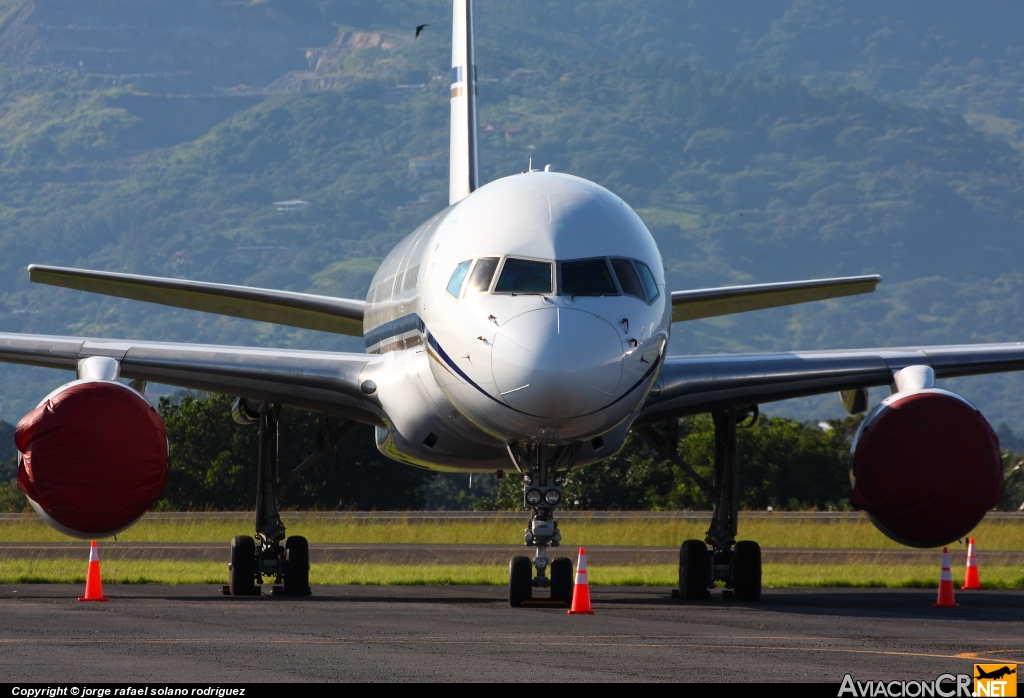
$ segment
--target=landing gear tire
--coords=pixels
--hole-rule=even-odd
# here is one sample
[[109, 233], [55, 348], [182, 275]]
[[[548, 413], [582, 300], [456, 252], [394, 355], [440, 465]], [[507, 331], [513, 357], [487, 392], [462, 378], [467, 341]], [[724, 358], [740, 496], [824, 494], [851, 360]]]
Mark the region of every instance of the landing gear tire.
[[515, 608], [522, 607], [525, 601], [532, 599], [533, 563], [527, 556], [516, 556], [511, 559], [509, 569], [509, 605]]
[[571, 604], [574, 590], [573, 567], [571, 559], [566, 557], [561, 557], [553, 560], [550, 565], [551, 591], [551, 599], [554, 601], [563, 601], [567, 606]]
[[680, 598], [684, 600], [705, 600], [710, 598], [709, 586], [711, 579], [711, 556], [705, 543], [698, 540], [687, 540], [682, 545], [680, 549], [679, 580]]
[[256, 569], [256, 559], [255, 542], [252, 537], [239, 535], [233, 538], [231, 542], [231, 563], [229, 569], [229, 592], [235, 596], [252, 596], [258, 593], [255, 585]]
[[761, 566], [761, 553], [759, 544], [753, 541], [738, 541], [734, 547], [733, 570], [733, 589], [735, 599], [742, 601], [759, 601], [761, 594], [762, 571]]
[[310, 594], [309, 583], [309, 549], [307, 539], [301, 536], [289, 536], [284, 543], [285, 552], [284, 561], [284, 588], [286, 596], [306, 596]]

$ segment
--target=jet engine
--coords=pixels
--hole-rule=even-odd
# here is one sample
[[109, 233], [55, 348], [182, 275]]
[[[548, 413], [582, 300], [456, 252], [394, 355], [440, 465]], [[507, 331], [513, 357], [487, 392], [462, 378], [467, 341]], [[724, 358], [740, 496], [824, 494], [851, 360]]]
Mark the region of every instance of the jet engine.
[[908, 382], [929, 386], [903, 390], [890, 396], [869, 413], [859, 428], [852, 445], [852, 505], [867, 512], [875, 526], [891, 539], [908, 546], [923, 548], [945, 545], [969, 533], [1002, 497], [1003, 474], [998, 440], [987, 420], [971, 403], [956, 394], [933, 387], [933, 375], [928, 367], [909, 367], [917, 370], [913, 381], [897, 379], [897, 388]]
[[128, 527], [141, 517], [161, 495], [168, 477], [168, 445], [163, 422], [151, 405], [135, 390], [114, 380], [83, 379], [69, 383], [55, 390], [19, 422], [15, 432], [15, 442], [20, 453], [18, 484], [40, 516], [53, 527], [70, 536], [92, 538], [110, 536]]

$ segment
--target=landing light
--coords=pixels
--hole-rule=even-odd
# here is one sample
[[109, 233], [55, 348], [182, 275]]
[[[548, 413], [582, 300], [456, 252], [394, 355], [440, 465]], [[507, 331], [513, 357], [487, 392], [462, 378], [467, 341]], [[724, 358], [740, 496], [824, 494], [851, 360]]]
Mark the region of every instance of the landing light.
[[531, 489], [526, 492], [525, 498], [527, 503], [532, 506], [540, 504], [542, 497], [540, 490], [535, 489]]
[[560, 493], [556, 490], [552, 489], [545, 492], [544, 499], [547, 504], [554, 506], [559, 503], [561, 498]]

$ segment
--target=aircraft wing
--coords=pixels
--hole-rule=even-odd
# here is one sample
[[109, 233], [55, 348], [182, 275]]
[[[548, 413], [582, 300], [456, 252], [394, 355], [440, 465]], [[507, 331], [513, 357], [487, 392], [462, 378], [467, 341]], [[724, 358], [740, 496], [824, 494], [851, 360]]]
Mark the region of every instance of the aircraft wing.
[[751, 354], [733, 354], [668, 357], [637, 421], [638, 425], [670, 420], [699, 413], [839, 391], [892, 384], [894, 371], [912, 365], [929, 365], [935, 370], [936, 379], [1011, 371], [1024, 370], [1024, 343], [988, 344]]
[[373, 356], [364, 354], [120, 340], [94, 339], [7, 333], [0, 333], [0, 362], [70, 370], [75, 370], [79, 360], [95, 356], [111, 357], [120, 361], [122, 377], [273, 402], [331, 414], [365, 423], [383, 426], [380, 408], [376, 400], [362, 393], [360, 373]]
[[706, 318], [840, 297], [873, 292], [882, 278], [877, 275], [860, 276], [762, 284], [679, 291], [671, 293], [673, 322]]
[[247, 319], [347, 335], [362, 336], [364, 301], [268, 289], [128, 274], [38, 265], [30, 265], [28, 269], [33, 282], [63, 287], [141, 301]]

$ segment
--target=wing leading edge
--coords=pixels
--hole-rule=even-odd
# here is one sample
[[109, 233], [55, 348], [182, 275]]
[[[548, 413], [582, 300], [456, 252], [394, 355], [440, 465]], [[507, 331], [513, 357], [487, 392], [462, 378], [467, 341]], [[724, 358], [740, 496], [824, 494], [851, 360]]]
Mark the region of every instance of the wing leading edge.
[[29, 265], [28, 270], [33, 282], [170, 306], [253, 320], [353, 336], [363, 336], [364, 301], [268, 289], [128, 274], [37, 265]]
[[882, 279], [877, 275], [860, 276], [725, 287], [672, 292], [671, 296], [673, 308], [672, 315], [673, 322], [699, 319], [828, 299], [873, 292]]
[[892, 383], [894, 372], [911, 365], [927, 365], [933, 368], [937, 378], [944, 378], [1024, 370], [1024, 343], [991, 344], [777, 353], [667, 357], [659, 377], [637, 421], [638, 425], [670, 420], [699, 413], [839, 391], [888, 385]]
[[76, 370], [79, 360], [95, 356], [112, 357], [120, 362], [122, 377], [273, 402], [330, 414], [360, 422], [382, 426], [380, 403], [362, 392], [360, 375], [372, 356], [360, 354], [119, 340], [96, 339], [0, 333], [0, 362], [70, 370]]

